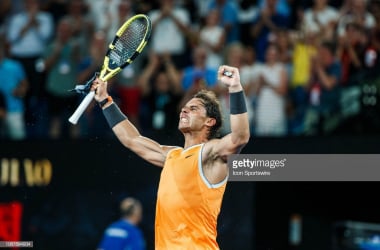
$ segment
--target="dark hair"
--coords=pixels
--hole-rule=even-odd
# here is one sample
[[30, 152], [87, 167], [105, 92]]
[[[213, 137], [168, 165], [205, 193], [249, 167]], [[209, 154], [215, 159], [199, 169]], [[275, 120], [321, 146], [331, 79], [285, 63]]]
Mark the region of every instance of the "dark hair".
[[204, 106], [206, 110], [206, 115], [211, 118], [214, 118], [216, 121], [215, 125], [211, 127], [208, 135], [208, 139], [212, 139], [218, 137], [219, 135], [219, 131], [222, 125], [222, 115], [219, 102], [214, 92], [206, 90], [201, 90], [192, 97], [201, 99], [202, 103]]

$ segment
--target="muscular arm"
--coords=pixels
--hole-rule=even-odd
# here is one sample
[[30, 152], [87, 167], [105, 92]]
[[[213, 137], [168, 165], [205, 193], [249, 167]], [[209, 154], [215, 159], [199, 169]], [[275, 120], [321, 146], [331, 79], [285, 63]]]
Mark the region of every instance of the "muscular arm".
[[146, 137], [142, 136], [131, 122], [127, 119], [112, 127], [113, 131], [121, 143], [135, 153], [145, 160], [159, 167], [163, 167], [166, 157], [167, 153], [174, 147], [170, 146], [163, 146], [152, 140]]
[[[145, 160], [159, 167], [163, 167], [166, 157], [167, 153], [174, 147], [170, 146], [163, 146], [152, 140], [148, 138], [142, 136], [136, 128], [127, 118], [112, 127], [113, 131], [121, 143], [135, 153]], [[96, 91], [95, 99], [98, 101], [101, 101], [107, 98], [108, 94], [106, 90], [107, 88], [107, 83], [97, 79], [94, 82], [93, 87]], [[103, 107], [103, 111], [113, 105], [113, 102], [109, 102]]]
[[[215, 139], [206, 143], [202, 154], [205, 165], [209, 165], [212, 167], [205, 166], [205, 174], [207, 179], [212, 183], [217, 183], [223, 180], [228, 175], [227, 162], [227, 158], [229, 155], [239, 153], [244, 146], [248, 143], [250, 136], [248, 116], [247, 111], [235, 114], [230, 114], [231, 132], [220, 139]], [[230, 94], [237, 93], [243, 91], [243, 87], [241, 86], [239, 73], [237, 68], [225, 66], [220, 66], [218, 73], [219, 80], [227, 86]], [[223, 75], [224, 70], [232, 71], [233, 75], [232, 79]]]
[[[238, 153], [248, 141], [250, 136], [248, 114], [246, 111], [244, 113], [236, 114], [230, 114], [231, 132], [216, 142], [210, 143], [213, 144], [212, 151], [216, 153], [220, 156], [224, 158], [231, 154]], [[238, 69], [225, 66], [221, 66], [218, 71], [218, 76], [219, 80], [227, 86], [230, 94], [239, 92], [243, 90], [240, 80]], [[232, 78], [222, 75], [225, 69], [234, 73]]]

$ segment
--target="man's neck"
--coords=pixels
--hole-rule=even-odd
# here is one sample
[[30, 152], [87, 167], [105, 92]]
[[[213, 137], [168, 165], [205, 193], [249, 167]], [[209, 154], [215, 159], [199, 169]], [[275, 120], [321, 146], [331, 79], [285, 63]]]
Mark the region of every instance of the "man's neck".
[[124, 218], [122, 219], [130, 224], [135, 225], [138, 223], [133, 219], [135, 218], [130, 217], [128, 218]]
[[192, 146], [199, 144], [204, 143], [208, 141], [207, 136], [190, 134], [191, 133], [187, 133], [184, 135], [185, 139], [184, 149], [186, 149]]

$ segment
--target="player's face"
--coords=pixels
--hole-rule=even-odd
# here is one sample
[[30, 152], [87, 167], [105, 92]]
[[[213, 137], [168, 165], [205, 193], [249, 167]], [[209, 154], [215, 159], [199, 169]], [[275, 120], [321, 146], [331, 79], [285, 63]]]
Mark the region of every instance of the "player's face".
[[178, 127], [180, 131], [184, 132], [193, 131], [201, 131], [204, 126], [207, 119], [205, 107], [199, 98], [194, 98], [187, 102], [186, 104], [181, 110], [180, 114], [180, 118]]

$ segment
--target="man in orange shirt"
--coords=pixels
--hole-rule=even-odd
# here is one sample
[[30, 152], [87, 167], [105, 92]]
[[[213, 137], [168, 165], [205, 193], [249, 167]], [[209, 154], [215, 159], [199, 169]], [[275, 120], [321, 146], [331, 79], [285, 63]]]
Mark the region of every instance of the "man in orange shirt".
[[250, 135], [248, 118], [244, 92], [240, 82], [240, 77], [238, 69], [230, 66], [220, 66], [218, 72], [218, 80], [228, 88], [230, 97], [230, 112], [231, 132], [220, 139], [216, 138], [218, 130], [221, 126], [222, 120], [219, 104], [213, 92], [203, 90], [197, 93], [192, 99], [187, 102], [180, 112], [178, 129], [183, 133], [185, 140], [185, 147], [169, 146], [161, 145], [151, 139], [141, 136], [135, 127], [119, 109], [107, 92], [107, 83], [96, 78], [91, 88], [96, 92], [95, 98], [103, 109], [103, 113], [111, 128], [122, 144], [150, 163], [163, 168], [160, 179], [156, 209], [155, 242], [155, 249], [218, 249], [216, 225], [228, 176], [227, 156], [239, 153], [249, 139]]

